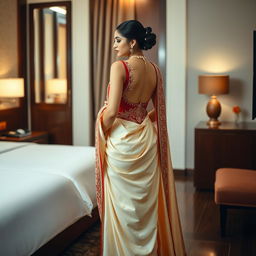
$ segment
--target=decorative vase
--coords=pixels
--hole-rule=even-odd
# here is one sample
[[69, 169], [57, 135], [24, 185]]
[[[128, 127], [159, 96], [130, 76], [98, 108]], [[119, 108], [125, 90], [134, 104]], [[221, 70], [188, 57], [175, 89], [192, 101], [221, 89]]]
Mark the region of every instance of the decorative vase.
[[239, 123], [239, 114], [235, 114], [235, 118], [234, 122], [237, 126]]
[[241, 109], [238, 105], [234, 105], [236, 106], [233, 106], [232, 110], [235, 115], [235, 119], [234, 122], [236, 126], [239, 122], [239, 115], [241, 111]]

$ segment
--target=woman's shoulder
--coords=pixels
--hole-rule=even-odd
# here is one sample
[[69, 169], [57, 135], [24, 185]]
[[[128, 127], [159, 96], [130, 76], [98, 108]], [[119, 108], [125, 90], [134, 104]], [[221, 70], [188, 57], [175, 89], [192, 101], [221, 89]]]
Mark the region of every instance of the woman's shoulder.
[[118, 61], [114, 61], [111, 65], [111, 71], [119, 72], [123, 72], [124, 66], [125, 65], [123, 61], [119, 60]]
[[115, 61], [111, 64], [111, 68], [118, 68], [123, 67], [123, 66], [122, 62], [124, 61], [118, 60], [116, 61]]
[[114, 61], [111, 65], [110, 73], [113, 75], [118, 75], [118, 76], [120, 75], [125, 78], [126, 77], [126, 73], [124, 65], [125, 64], [121, 62], [123, 61], [117, 60], [119, 61]]
[[126, 65], [128, 65], [124, 62], [126, 61], [118, 60], [116, 61], [114, 61], [111, 65], [111, 71], [119, 72], [123, 72], [125, 68]]

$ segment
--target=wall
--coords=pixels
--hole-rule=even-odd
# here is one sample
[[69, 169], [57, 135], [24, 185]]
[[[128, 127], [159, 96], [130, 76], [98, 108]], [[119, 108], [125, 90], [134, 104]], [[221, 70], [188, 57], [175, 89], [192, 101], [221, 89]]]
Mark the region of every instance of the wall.
[[166, 56], [166, 95], [167, 117], [167, 121], [173, 167], [176, 169], [185, 169], [185, 158], [186, 146], [185, 142], [186, 130], [185, 132], [186, 124], [186, 0], [167, 0], [166, 3]]
[[72, 39], [73, 59], [73, 66], [72, 75], [73, 79], [72, 84], [73, 82], [73, 145], [91, 145], [92, 141], [91, 134], [91, 129], [94, 129], [94, 125], [92, 122], [91, 98], [90, 85], [90, 61], [89, 57], [90, 55], [89, 51], [90, 47], [89, 16], [89, 0], [72, 0]]
[[199, 121], [208, 119], [205, 112], [205, 109], [208, 99], [207, 95], [198, 95], [197, 80], [199, 74], [208, 73], [225, 73], [230, 75], [230, 93], [227, 95], [222, 95], [218, 98], [222, 105], [222, 112], [220, 120], [226, 120], [233, 121], [234, 117], [231, 106], [238, 105], [242, 108], [242, 120], [247, 121], [251, 121], [252, 96], [252, 57], [253, 29], [256, 30], [256, 0], [250, 0], [242, 1], [238, 0], [187, 0], [188, 20], [188, 52], [187, 75], [187, 106], [186, 110], [187, 114], [186, 133], [186, 168], [194, 168], [194, 128]]
[[1, 37], [0, 44], [0, 77], [18, 77], [18, 39], [17, 16], [17, 0], [10, 0], [8, 1], [4, 0], [0, 0], [0, 39]]
[[159, 1], [151, 0], [136, 0], [136, 19], [140, 21], [145, 27], [152, 27], [152, 32], [156, 34], [157, 38], [156, 39], [156, 45], [151, 49], [144, 52], [145, 56], [150, 60], [154, 62], [159, 66], [165, 79], [166, 65], [166, 18], [165, 16], [166, 0], [157, 0]]

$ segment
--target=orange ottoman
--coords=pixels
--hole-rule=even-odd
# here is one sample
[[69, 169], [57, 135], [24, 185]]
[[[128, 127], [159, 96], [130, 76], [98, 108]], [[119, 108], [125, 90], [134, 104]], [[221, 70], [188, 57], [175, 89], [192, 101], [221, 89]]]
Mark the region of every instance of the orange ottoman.
[[215, 188], [215, 196], [214, 194], [216, 204], [220, 205], [220, 213], [221, 235], [223, 236], [225, 235], [225, 231], [227, 211], [228, 208], [252, 208], [256, 207], [256, 171], [252, 170], [243, 169], [227, 168], [221, 168], [216, 171]]

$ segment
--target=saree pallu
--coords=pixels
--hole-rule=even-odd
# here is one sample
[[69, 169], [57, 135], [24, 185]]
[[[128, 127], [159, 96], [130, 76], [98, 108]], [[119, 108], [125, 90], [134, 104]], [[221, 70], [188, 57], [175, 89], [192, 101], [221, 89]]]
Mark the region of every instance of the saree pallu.
[[102, 128], [102, 118], [106, 105], [100, 110], [96, 124], [96, 186], [98, 206], [102, 223], [101, 234], [101, 255], [108, 256], [133, 256], [137, 255], [168, 256], [184, 256], [186, 255], [180, 222], [176, 198], [176, 194], [167, 133], [165, 106], [163, 94], [162, 81], [161, 75], [157, 67], [155, 66], [158, 78], [156, 91], [154, 97], [154, 103], [156, 110], [156, 123], [152, 123], [148, 115], [141, 124], [125, 120], [117, 117], [106, 140]]

